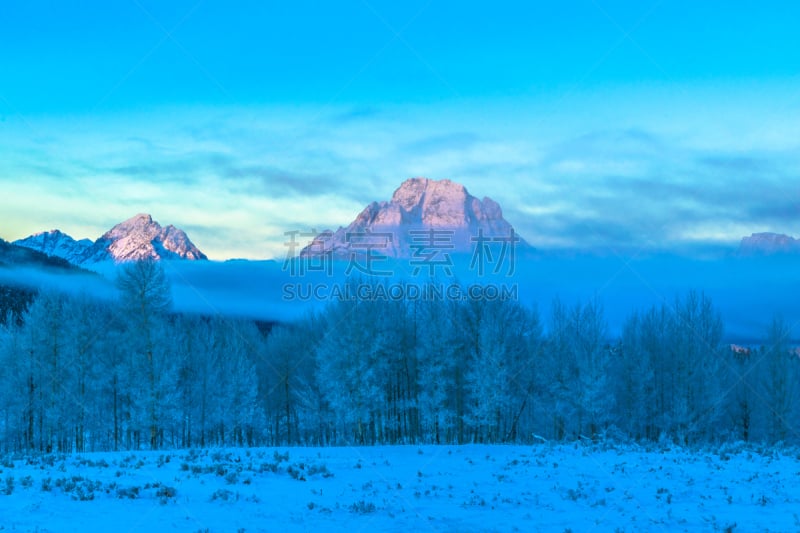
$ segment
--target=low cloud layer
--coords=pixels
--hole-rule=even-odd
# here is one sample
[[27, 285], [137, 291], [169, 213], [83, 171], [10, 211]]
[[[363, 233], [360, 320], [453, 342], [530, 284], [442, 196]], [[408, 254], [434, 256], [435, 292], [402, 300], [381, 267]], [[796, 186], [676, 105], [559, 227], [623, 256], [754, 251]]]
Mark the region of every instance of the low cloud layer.
[[[612, 254], [605, 257], [573, 257], [518, 261], [513, 275], [508, 277], [505, 270], [497, 274], [485, 273], [480, 275], [466, 263], [456, 262], [456, 277], [434, 277], [433, 283], [447, 285], [456, 281], [465, 287], [475, 284], [515, 288], [520, 303], [539, 309], [546, 322], [554, 298], [570, 304], [595, 300], [603, 305], [611, 336], [620, 336], [625, 320], [635, 311], [643, 311], [662, 304], [671, 305], [690, 290], [702, 291], [710, 297], [721, 314], [726, 326], [725, 338], [732, 342], [759, 343], [774, 316], [782, 316], [792, 327], [792, 340], [800, 340], [800, 314], [792, 296], [796, 291], [795, 277], [796, 261], [764, 258], [742, 259], [732, 258], [704, 261], [669, 256], [647, 257], [619, 257]], [[325, 305], [329, 300], [313, 298], [297, 298], [300, 293], [310, 297], [315, 287], [322, 287], [321, 295], [331, 297], [333, 285], [344, 286], [346, 262], [333, 264], [331, 277], [320, 272], [292, 276], [281, 261], [243, 262], [177, 262], [165, 263], [167, 276], [171, 280], [176, 309], [188, 312], [245, 316], [271, 321], [291, 321]], [[408, 265], [399, 260], [397, 264], [382, 264], [380, 268], [395, 272], [396, 276], [372, 279], [387, 286], [399, 283], [421, 285], [432, 280], [423, 274], [416, 276], [409, 272]]]

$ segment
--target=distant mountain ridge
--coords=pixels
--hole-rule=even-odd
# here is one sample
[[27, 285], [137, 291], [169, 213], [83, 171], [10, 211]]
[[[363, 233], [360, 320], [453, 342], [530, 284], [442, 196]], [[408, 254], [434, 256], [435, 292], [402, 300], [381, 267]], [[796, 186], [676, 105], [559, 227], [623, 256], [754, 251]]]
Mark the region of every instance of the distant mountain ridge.
[[769, 232], [763, 232], [759, 233], [754, 233], [749, 236], [742, 239], [739, 248], [739, 255], [748, 256], [786, 254], [800, 254], [800, 240], [785, 234]]
[[77, 241], [67, 234], [56, 229], [45, 232], [41, 232], [13, 242], [13, 244], [45, 254], [48, 256], [60, 258], [76, 265], [81, 264], [91, 255], [92, 249], [94, 243], [88, 239], [84, 239]]
[[167, 259], [206, 260], [207, 256], [193, 244], [185, 232], [171, 225], [163, 227], [148, 214], [139, 214], [117, 225], [93, 242], [88, 239], [76, 240], [59, 230], [38, 233], [14, 242], [15, 245], [37, 251], [53, 257], [59, 257], [77, 266], [88, 266], [99, 263], [109, 262], [120, 263], [148, 259], [158, 260]]
[[15, 267], [24, 266], [41, 267], [49, 269], [57, 269], [63, 271], [72, 271], [81, 272], [81, 270], [66, 260], [60, 257], [43, 253], [39, 251], [17, 245], [0, 239], [0, 267]]
[[511, 225], [503, 217], [501, 207], [489, 197], [481, 199], [471, 195], [464, 186], [446, 179], [438, 180], [418, 177], [406, 180], [395, 191], [390, 201], [372, 202], [346, 227], [341, 227], [335, 232], [329, 230], [321, 233], [307, 246], [301, 250], [300, 256], [314, 256], [326, 253], [341, 257], [366, 252], [366, 246], [372, 246], [371, 253], [400, 258], [411, 257], [423, 248], [433, 249], [438, 247], [449, 253], [468, 253], [476, 246], [476, 239], [516, 239], [515, 245], [529, 248], [528, 244], [518, 236]]
[[[370, 202], [350, 224], [335, 231], [326, 230], [316, 235], [311, 242], [298, 242], [301, 257], [328, 254], [341, 258], [365, 252], [404, 259], [429, 255], [438, 247], [441, 253], [473, 253], [479, 239], [491, 240], [495, 244], [500, 240], [513, 238], [519, 252], [533, 251], [538, 258], [560, 256], [557, 251], [536, 250], [525, 241], [504, 218], [500, 205], [489, 197], [480, 199], [470, 194], [464, 186], [446, 179], [438, 180], [419, 177], [406, 180], [396, 189], [389, 201]], [[37, 233], [10, 243], [5, 242], [4, 254], [17, 260], [26, 259], [19, 249], [27, 249], [72, 265], [91, 269], [92, 265], [133, 261], [144, 259], [165, 260], [207, 260], [207, 256], [195, 246], [184, 231], [172, 225], [162, 226], [148, 214], [139, 214], [113, 227], [96, 240], [85, 239], [77, 240], [58, 229]], [[800, 239], [786, 234], [771, 232], [760, 232], [743, 237], [736, 252], [729, 248], [723, 254], [741, 257], [776, 256], [800, 256]]]

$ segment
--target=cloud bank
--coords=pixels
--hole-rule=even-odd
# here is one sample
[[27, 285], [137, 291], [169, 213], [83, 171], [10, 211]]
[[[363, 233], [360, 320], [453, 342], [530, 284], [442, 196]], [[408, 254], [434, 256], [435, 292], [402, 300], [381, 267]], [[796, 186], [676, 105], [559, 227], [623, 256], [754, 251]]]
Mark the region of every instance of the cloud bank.
[[[690, 246], [734, 246], [741, 237], [760, 230], [800, 234], [800, 135], [782, 135], [780, 143], [764, 131], [780, 130], [798, 111], [771, 122], [752, 119], [750, 128], [733, 137], [730, 128], [706, 123], [700, 113], [692, 120], [690, 105], [680, 110], [682, 127], [633, 113], [611, 127], [601, 117], [584, 119], [580, 128], [566, 123], [571, 114], [537, 112], [536, 120], [526, 121], [531, 105], [512, 116], [507, 109], [488, 109], [467, 120], [455, 109], [339, 106], [297, 110], [264, 108], [189, 109], [180, 112], [106, 116], [79, 120], [78, 125], [51, 118], [0, 129], [4, 147], [0, 175], [5, 194], [0, 203], [4, 217], [1, 236], [9, 240], [57, 227], [79, 238], [93, 238], [136, 212], [149, 212], [160, 222], [185, 228], [195, 243], [212, 258], [283, 258], [286, 232], [332, 229], [350, 222], [370, 200], [386, 200], [405, 178], [420, 175], [463, 182], [474, 196], [490, 196], [502, 205], [507, 218], [528, 241], [539, 248], [573, 248], [606, 250], [673, 249]], [[14, 130], [26, 127], [40, 134], [14, 135]]]

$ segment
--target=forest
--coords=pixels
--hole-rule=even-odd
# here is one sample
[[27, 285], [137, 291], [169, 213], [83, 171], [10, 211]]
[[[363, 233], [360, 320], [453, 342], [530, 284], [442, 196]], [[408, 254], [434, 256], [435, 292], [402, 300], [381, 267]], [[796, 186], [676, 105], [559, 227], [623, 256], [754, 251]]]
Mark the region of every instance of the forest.
[[0, 322], [0, 450], [7, 452], [71, 452], [228, 446], [506, 443], [612, 439], [628, 442], [665, 441], [688, 446], [729, 441], [800, 444], [800, 357], [789, 341], [789, 325], [779, 317], [772, 318], [758, 347], [734, 347], [723, 342], [724, 322], [708, 297], [693, 290], [648, 309], [632, 310], [619, 337], [611, 339], [600, 300], [580, 303], [457, 300], [405, 301], [350, 300], [333, 302], [300, 320], [272, 325], [239, 318], [173, 313], [169, 285], [159, 263], [144, 261], [125, 265], [118, 278], [118, 298], [111, 301], [50, 291], [22, 294]]

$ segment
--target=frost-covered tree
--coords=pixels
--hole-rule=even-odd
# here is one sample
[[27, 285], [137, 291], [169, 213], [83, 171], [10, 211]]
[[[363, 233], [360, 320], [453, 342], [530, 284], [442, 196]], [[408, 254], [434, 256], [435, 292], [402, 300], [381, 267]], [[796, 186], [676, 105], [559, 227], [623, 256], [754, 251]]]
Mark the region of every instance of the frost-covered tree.
[[84, 294], [65, 299], [63, 306], [64, 318], [64, 326], [67, 333], [65, 345], [66, 365], [70, 370], [62, 374], [66, 405], [69, 407], [65, 415], [65, 422], [76, 452], [82, 452], [96, 447], [107, 429], [109, 421], [103, 400], [103, 392], [107, 387], [107, 379], [110, 374], [99, 354], [105, 352], [113, 341], [108, 334], [108, 330], [111, 326], [113, 316], [108, 306]]
[[269, 417], [274, 443], [291, 443], [297, 440], [298, 427], [297, 388], [294, 362], [307, 355], [304, 351], [304, 340], [295, 329], [285, 326], [276, 326], [270, 333], [267, 339], [263, 357], [259, 361], [258, 367], [262, 388], [262, 393], [265, 410]]
[[[263, 362], [259, 364], [259, 375], [264, 376], [260, 382], [268, 416], [283, 419], [287, 428], [294, 427], [292, 434], [286, 436], [288, 441], [320, 445], [333, 441], [335, 419], [324, 390], [317, 378], [317, 351], [326, 336], [328, 320], [337, 320], [336, 317], [314, 313], [289, 326], [275, 326], [268, 337]], [[281, 434], [276, 428], [275, 435]]]
[[573, 346], [578, 373], [577, 380], [578, 426], [581, 434], [593, 438], [609, 425], [614, 404], [614, 397], [612, 388], [610, 350], [607, 340], [607, 329], [602, 308], [597, 302], [591, 302], [582, 306], [577, 306], [573, 309], [571, 318]]
[[759, 352], [748, 348], [736, 346], [731, 349], [724, 365], [724, 386], [728, 392], [725, 404], [725, 411], [730, 434], [732, 438], [742, 440], [747, 442], [756, 438], [759, 431], [757, 421], [754, 416], [756, 410], [761, 403], [759, 387]]
[[541, 396], [542, 417], [548, 419], [541, 427], [541, 432], [548, 436], [557, 440], [564, 439], [567, 435], [574, 436], [577, 432], [573, 423], [578, 417], [573, 393], [578, 370], [572, 347], [571, 331], [568, 310], [560, 300], [556, 299], [552, 304], [549, 320], [549, 328], [545, 341], [542, 360], [542, 369], [539, 388]]
[[721, 343], [723, 327], [719, 312], [714, 308], [709, 298], [692, 290], [683, 299], [677, 298], [672, 309], [670, 334], [667, 355], [674, 363], [671, 367], [673, 374], [673, 396], [675, 400], [672, 415], [674, 435], [685, 444], [709, 439], [716, 434], [724, 400], [722, 388], [722, 358]]
[[797, 442], [800, 438], [800, 364], [797, 353], [789, 348], [789, 339], [790, 331], [787, 323], [781, 317], [774, 317], [768, 329], [766, 341], [759, 358], [760, 382], [757, 391], [759, 402], [758, 416], [766, 438], [771, 442], [775, 442], [791, 440]]
[[27, 435], [27, 426], [24, 414], [27, 402], [28, 376], [27, 355], [24, 350], [21, 325], [9, 314], [8, 319], [0, 328], [0, 423], [2, 427], [3, 448], [5, 452], [20, 451], [28, 446], [24, 441], [23, 435]]
[[657, 439], [667, 425], [672, 396], [668, 386], [670, 375], [665, 366], [667, 361], [666, 350], [669, 339], [667, 331], [669, 324], [666, 306], [652, 308], [645, 312], [635, 312], [625, 323], [620, 344], [619, 357], [615, 364], [616, 419], [619, 427], [635, 438]]
[[629, 389], [619, 397], [629, 409], [638, 398], [650, 401], [637, 411], [645, 419], [644, 435], [651, 440], [666, 435], [683, 444], [708, 439], [720, 434], [725, 399], [723, 385], [724, 370], [723, 352], [721, 348], [722, 322], [719, 314], [705, 295], [690, 291], [685, 297], [675, 299], [673, 304], [663, 304], [639, 315], [628, 324], [622, 347], [623, 364], [621, 371], [633, 370], [644, 379], [638, 393], [634, 382], [628, 381]]
[[643, 421], [641, 409], [643, 402], [639, 401], [645, 390], [645, 386], [642, 379], [637, 379], [643, 372], [639, 370], [648, 366], [643, 361], [641, 354], [639, 332], [640, 315], [635, 313], [629, 316], [624, 325], [622, 335], [616, 348], [618, 357], [614, 363], [613, 374], [615, 378], [614, 389], [615, 399], [615, 422], [619, 428], [637, 440], [644, 439], [644, 428], [640, 425]]
[[68, 410], [73, 402], [64, 385], [71, 377], [73, 370], [68, 363], [65, 346], [67, 339], [64, 308], [65, 297], [53, 292], [43, 292], [35, 300], [24, 315], [23, 337], [27, 354], [27, 392], [28, 404], [26, 410], [28, 425], [27, 436], [28, 448], [35, 448], [41, 451], [68, 451], [69, 445], [66, 439], [65, 418]]
[[162, 266], [157, 261], [145, 260], [127, 264], [120, 272], [117, 283], [121, 293], [121, 300], [125, 346], [128, 351], [128, 367], [130, 374], [130, 398], [131, 436], [138, 446], [144, 436], [151, 449], [156, 449], [163, 443], [165, 423], [174, 418], [175, 388], [178, 367], [167, 348], [168, 327], [166, 314], [171, 304], [170, 289]]
[[338, 440], [360, 444], [375, 443], [379, 438], [378, 432], [381, 422], [381, 408], [385, 399], [383, 378], [387, 373], [388, 362], [380, 357], [387, 339], [387, 332], [378, 327], [378, 316], [375, 312], [374, 302], [357, 300], [342, 302], [330, 308], [338, 321], [331, 321], [316, 351], [318, 369], [317, 380], [337, 420]]
[[595, 302], [570, 306], [554, 301], [546, 337], [542, 337], [537, 313], [514, 302], [357, 300], [334, 303], [310, 317], [270, 329], [253, 321], [181, 315], [169, 312], [169, 289], [160, 266], [151, 262], [127, 265], [119, 276], [120, 299], [112, 302], [48, 292], [38, 295], [18, 318], [10, 314], [0, 325], [0, 448], [6, 451], [79, 451], [170, 446], [279, 444], [527, 441], [536, 438], [573, 439], [598, 436], [615, 426], [633, 440], [670, 438], [684, 445], [738, 437], [746, 440], [795, 441], [800, 410], [800, 358], [789, 346], [787, 324], [775, 319], [763, 348], [757, 351], [721, 349], [722, 322], [707, 297], [696, 292], [630, 316], [619, 339], [609, 339], [601, 306]]
[[434, 300], [412, 303], [409, 312], [414, 325], [415, 345], [415, 358], [417, 366], [417, 403], [420, 419], [420, 435], [423, 441], [438, 443], [454, 442], [455, 438], [452, 429], [457, 427], [458, 406], [456, 402], [455, 377], [464, 346], [455, 323], [457, 318], [451, 303]]
[[471, 312], [470, 327], [474, 328], [475, 341], [467, 347], [473, 351], [470, 357], [471, 365], [466, 377], [470, 400], [469, 420], [477, 439], [483, 441], [494, 441], [509, 440], [516, 437], [517, 429], [516, 425], [533, 392], [536, 366], [538, 362], [533, 358], [536, 352], [532, 350], [532, 337], [538, 336], [538, 320], [527, 310], [515, 302], [503, 301], [490, 301], [467, 307]]
[[556, 299], [553, 305], [543, 364], [543, 389], [553, 420], [549, 433], [558, 440], [567, 437], [594, 436], [610, 424], [613, 405], [613, 394], [609, 374], [611, 370], [610, 355], [602, 309], [597, 303], [577, 304], [570, 309]]
[[237, 445], [252, 444], [254, 440], [256, 427], [264, 423], [257, 405], [258, 395], [258, 385], [256, 379], [255, 361], [261, 349], [260, 336], [253, 322], [223, 320], [215, 329], [217, 336], [214, 362], [216, 370], [216, 378], [214, 393], [216, 400], [216, 424], [220, 443]]
[[[419, 408], [419, 366], [416, 349], [419, 342], [424, 342], [419, 335], [419, 321], [413, 306], [401, 301], [378, 302], [375, 311], [379, 313], [379, 329], [383, 332], [382, 341], [376, 357], [386, 362], [382, 375], [384, 400], [386, 407], [381, 415], [379, 436], [382, 441], [391, 443], [415, 441], [419, 440], [421, 435], [421, 426]], [[386, 309], [380, 313], [379, 308]]]
[[180, 439], [184, 446], [205, 446], [209, 422], [209, 405], [214, 396], [215, 375], [212, 362], [212, 356], [214, 345], [214, 331], [209, 319], [202, 317], [181, 316], [175, 320], [173, 334], [173, 344], [177, 347], [178, 365], [177, 385], [179, 393]]

